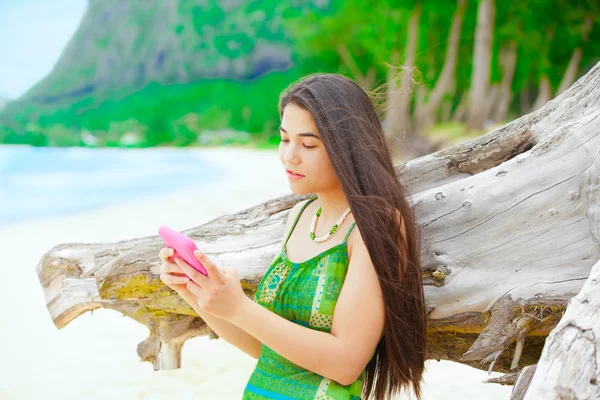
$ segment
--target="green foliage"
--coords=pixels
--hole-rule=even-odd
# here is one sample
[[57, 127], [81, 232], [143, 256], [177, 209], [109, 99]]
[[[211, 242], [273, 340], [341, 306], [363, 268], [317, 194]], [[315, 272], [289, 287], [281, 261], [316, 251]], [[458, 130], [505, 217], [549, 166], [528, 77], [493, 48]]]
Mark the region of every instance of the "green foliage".
[[[271, 148], [279, 144], [277, 102], [281, 90], [300, 77], [313, 72], [337, 72], [353, 78], [354, 68], [343, 59], [340, 50], [346, 49], [352, 56], [357, 69], [364, 75], [372, 66], [376, 73], [374, 85], [386, 82], [392, 52], [397, 51], [400, 56], [399, 65], [404, 61], [410, 20], [414, 10], [420, 10], [416, 59], [415, 81], [424, 89], [425, 99], [435, 86], [445, 62], [450, 25], [457, 6], [457, 1], [421, 0], [331, 0], [327, 9], [319, 9], [311, 2], [249, 1], [236, 6], [215, 0], [199, 3], [194, 0], [178, 0], [177, 18], [168, 28], [177, 39], [184, 62], [169, 69], [190, 72], [199, 59], [205, 66], [215, 66], [226, 61], [231, 65], [240, 60], [247, 66], [256, 51], [266, 44], [285, 43], [290, 47], [294, 67], [286, 71], [272, 71], [251, 81], [200, 79], [178, 84], [161, 84], [150, 81], [138, 87], [127, 84], [114, 87], [107, 94], [99, 90], [47, 104], [29, 99], [12, 102], [0, 116], [0, 142], [63, 146], [82, 145], [119, 146], [196, 145], [204, 132], [228, 128], [251, 133], [251, 140], [232, 137], [225, 142]], [[516, 43], [517, 61], [513, 82], [513, 115], [519, 115], [518, 94], [527, 89], [533, 103], [541, 78], [548, 77], [553, 91], [558, 87], [575, 49], [581, 49], [582, 56], [578, 71], [578, 77], [600, 60], [600, 5], [594, 0], [525, 0], [517, 2], [502, 2], [497, 0], [492, 43], [491, 84], [498, 84], [504, 75], [498, 54], [511, 43]], [[460, 37], [454, 90], [445, 96], [453, 111], [470, 89], [478, 2], [469, 0], [465, 12]], [[29, 92], [41, 98], [67, 92], [94, 82], [101, 70], [96, 62], [64, 66], [61, 77], [41, 81]], [[132, 48], [131, 60], [143, 60], [162, 49], [148, 49], [155, 39], [156, 7], [143, 8], [128, 21], [130, 25], [143, 27], [128, 48]], [[126, 48], [109, 32], [94, 39], [98, 52]], [[444, 124], [439, 129], [448, 132], [463, 132], [455, 125]], [[591, 30], [585, 34], [583, 21], [588, 17], [594, 21]], [[91, 7], [102, 7], [100, 2]]]
[[[377, 68], [377, 82], [384, 82], [392, 50], [399, 50], [402, 64], [407, 43], [410, 18], [416, 7], [420, 8], [415, 80], [428, 91], [433, 89], [443, 67], [452, 17], [457, 7], [457, 1], [444, 2], [429, 0], [413, 1], [409, 0], [391, 1], [356, 1], [339, 3], [340, 10], [324, 19], [316, 15], [306, 15], [292, 23], [293, 30], [302, 57], [309, 57], [315, 65], [334, 65], [337, 70], [352, 77], [352, 70], [335, 50], [340, 46], [347, 46], [358, 68], [364, 74], [371, 65]], [[514, 42], [517, 49], [517, 61], [512, 86], [514, 92], [533, 87], [537, 88], [542, 77], [547, 75], [554, 89], [558, 86], [575, 48], [579, 46], [583, 49], [582, 70], [600, 60], [600, 49], [592, 39], [600, 37], [600, 5], [592, 0], [526, 0], [517, 2], [505, 2], [495, 1], [495, 14], [492, 46], [491, 83], [499, 83], [504, 73], [498, 59], [501, 49]], [[452, 103], [454, 109], [471, 87], [473, 57], [478, 1], [468, 1], [460, 37], [459, 64], [455, 74], [456, 80]], [[582, 39], [582, 27], [584, 19], [590, 16], [596, 21], [588, 39]]]
[[[15, 115], [15, 119], [23, 122], [37, 120], [35, 133], [4, 127], [3, 143], [30, 143], [31, 138], [37, 135], [50, 135], [48, 139], [50, 145], [79, 145], [80, 141], [77, 131], [85, 129], [102, 133], [98, 135], [106, 146], [119, 146], [125, 133], [134, 132], [142, 137], [137, 146], [175, 145], [180, 146], [193, 144], [201, 131], [226, 128], [231, 128], [248, 132], [264, 140], [271, 136], [279, 137], [276, 127], [279, 120], [277, 109], [278, 95], [290, 82], [300, 77], [301, 73], [295, 69], [283, 72], [275, 72], [255, 81], [246, 82], [222, 80], [205, 80], [188, 84], [165, 86], [151, 83], [139, 91], [120, 99], [99, 102], [90, 97], [82, 99], [65, 109], [55, 110], [45, 114], [43, 109], [30, 104]], [[56, 128], [61, 125], [74, 127], [61, 131]], [[69, 131], [75, 139], [66, 141]], [[38, 138], [35, 143], [41, 143]]]

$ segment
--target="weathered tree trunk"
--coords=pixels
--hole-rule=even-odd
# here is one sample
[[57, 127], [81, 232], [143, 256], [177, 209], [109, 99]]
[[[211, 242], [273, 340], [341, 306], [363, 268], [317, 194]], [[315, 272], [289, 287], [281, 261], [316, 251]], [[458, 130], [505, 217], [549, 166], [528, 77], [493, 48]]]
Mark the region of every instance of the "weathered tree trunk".
[[483, 128], [483, 123], [487, 117], [485, 108], [480, 106], [486, 103], [486, 97], [488, 94], [491, 64], [492, 44], [494, 27], [495, 11], [495, 0], [481, 0], [478, 9], [475, 41], [473, 57], [473, 69], [469, 102], [468, 124], [471, 129], [479, 129]]
[[[547, 339], [538, 365], [528, 366], [517, 373], [503, 375], [509, 376], [514, 385], [510, 400], [565, 399], [600, 399], [600, 358], [597, 351], [600, 335], [600, 260], [593, 267], [591, 272], [579, 294], [569, 300], [568, 308], [556, 327], [552, 331]], [[600, 248], [600, 192], [600, 174], [586, 194], [593, 204], [588, 212], [593, 227], [591, 232]]]
[[[570, 300], [567, 310], [555, 329], [550, 334], [524, 399], [528, 400], [545, 399], [600, 399], [600, 355], [598, 351], [600, 343], [600, 261], [594, 265], [591, 273], [579, 294]], [[595, 229], [600, 233], [600, 189], [600, 174], [594, 183], [597, 193], [587, 193], [588, 197], [593, 200], [594, 210], [590, 210], [589, 214], [590, 219], [595, 219]], [[589, 185], [588, 190], [594, 187]]]
[[[600, 63], [573, 86], [539, 110], [480, 137], [396, 166], [397, 177], [406, 186], [422, 235], [422, 270], [428, 314], [428, 335], [430, 358], [452, 360], [480, 368], [517, 373], [521, 367], [539, 363], [531, 387], [532, 393], [559, 374], [561, 389], [578, 393], [598, 391], [598, 349], [598, 261], [600, 257]], [[112, 308], [150, 327], [150, 337], [137, 348], [141, 358], [153, 362], [156, 369], [179, 366], [181, 343], [191, 337], [212, 332], [184, 301], [160, 281], [158, 250], [163, 246], [158, 235], [114, 243], [62, 244], [50, 249], [40, 260], [37, 271], [52, 319], [59, 329], [84, 312], [99, 307]], [[186, 232], [220, 266], [236, 267], [245, 291], [250, 297], [279, 248], [289, 209], [306, 196], [289, 195], [268, 201], [235, 214], [223, 216]], [[565, 314], [564, 321], [549, 339], [542, 354], [545, 339]], [[567, 360], [552, 364], [564, 372], [546, 367], [552, 360]], [[577, 367], [587, 365], [589, 369], [578, 376]], [[580, 364], [569, 361], [581, 353]], [[568, 303], [578, 292], [580, 297]]]
[[520, 372], [506, 375], [514, 375], [516, 379], [515, 379], [513, 388], [510, 400], [523, 400], [537, 366], [538, 365], [532, 365], [523, 368]]

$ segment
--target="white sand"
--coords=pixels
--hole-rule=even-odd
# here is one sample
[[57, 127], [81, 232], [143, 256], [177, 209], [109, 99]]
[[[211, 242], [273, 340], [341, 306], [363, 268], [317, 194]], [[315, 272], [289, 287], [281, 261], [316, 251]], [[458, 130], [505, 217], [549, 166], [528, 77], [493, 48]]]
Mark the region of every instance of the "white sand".
[[[0, 293], [0, 340], [3, 346], [0, 374], [0, 399], [185, 399], [194, 397], [201, 399], [239, 399], [256, 361], [226, 342], [200, 337], [188, 341], [183, 349], [182, 369], [167, 371], [153, 371], [151, 364], [139, 362], [135, 346], [147, 337], [147, 328], [113, 311], [101, 309], [82, 315], [60, 332], [53, 324], [47, 311], [35, 268], [42, 255], [55, 245], [68, 242], [111, 242], [135, 237], [155, 235], [158, 226], [163, 223], [181, 231], [199, 225], [223, 214], [233, 213], [271, 198], [291, 193], [275, 151], [255, 151], [235, 149], [192, 150], [202, 152], [213, 162], [228, 168], [232, 173], [223, 181], [185, 192], [173, 193], [168, 181], [163, 183], [166, 195], [70, 216], [17, 224], [0, 229], [0, 241], [3, 257], [3, 287]], [[424, 399], [506, 399], [510, 397], [511, 387], [480, 383], [488, 377], [486, 372], [447, 361], [428, 361], [424, 384]]]

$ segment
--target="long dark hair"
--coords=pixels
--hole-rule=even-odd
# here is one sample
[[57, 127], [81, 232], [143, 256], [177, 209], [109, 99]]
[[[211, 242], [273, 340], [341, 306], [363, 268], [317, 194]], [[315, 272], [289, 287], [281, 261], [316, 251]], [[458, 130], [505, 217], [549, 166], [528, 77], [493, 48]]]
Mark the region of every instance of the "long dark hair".
[[403, 390], [412, 389], [417, 399], [421, 400], [421, 382], [427, 356], [426, 313], [421, 274], [420, 251], [420, 240], [413, 211], [407, 201], [404, 187], [396, 177], [390, 150], [383, 133], [382, 126], [372, 101], [368, 94], [352, 80], [338, 74], [316, 73], [304, 77], [288, 86], [281, 94], [279, 101], [279, 113], [282, 118], [285, 105], [292, 103], [310, 112], [318, 129], [334, 170], [340, 182], [375, 268], [381, 287], [385, 304], [385, 323], [384, 334], [376, 349], [376, 353], [367, 366], [362, 398], [382, 400], [393, 398]]

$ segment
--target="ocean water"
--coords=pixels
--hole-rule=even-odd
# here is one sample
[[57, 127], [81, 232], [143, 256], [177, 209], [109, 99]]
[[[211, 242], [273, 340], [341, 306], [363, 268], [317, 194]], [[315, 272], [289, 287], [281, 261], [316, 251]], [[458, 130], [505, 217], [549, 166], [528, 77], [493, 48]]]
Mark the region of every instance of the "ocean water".
[[218, 164], [209, 162], [200, 152], [169, 148], [133, 149], [108, 149], [62, 148], [1, 145], [0, 150], [0, 227], [35, 218], [62, 215], [117, 204], [121, 202], [165, 192], [165, 183], [174, 191], [191, 187], [200, 187], [204, 184], [224, 178], [226, 173]]

